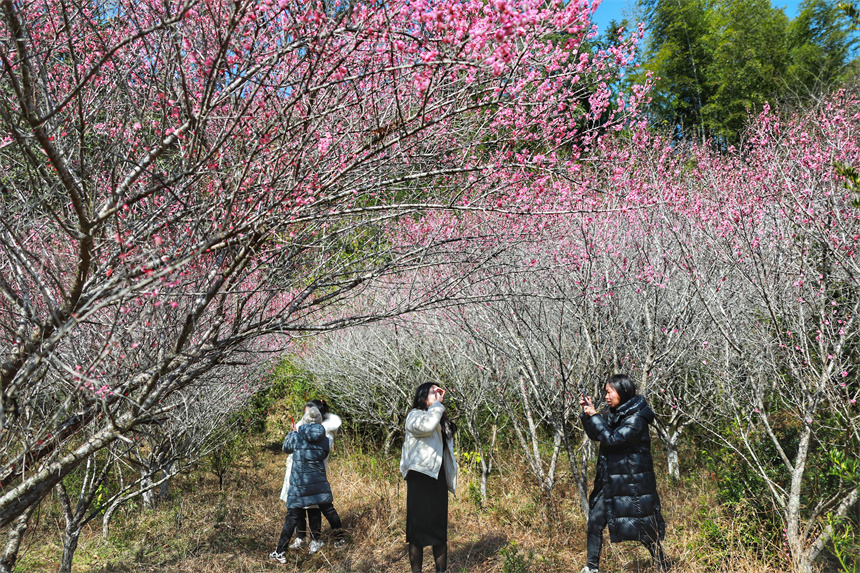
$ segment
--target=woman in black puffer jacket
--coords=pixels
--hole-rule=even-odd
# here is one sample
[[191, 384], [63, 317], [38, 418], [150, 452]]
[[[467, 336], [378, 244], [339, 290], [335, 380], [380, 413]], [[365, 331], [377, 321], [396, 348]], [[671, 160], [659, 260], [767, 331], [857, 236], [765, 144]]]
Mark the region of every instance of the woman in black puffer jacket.
[[608, 412], [598, 413], [589, 397], [583, 396], [579, 399], [583, 409], [581, 417], [587, 435], [593, 440], [600, 442], [594, 488], [589, 498], [590, 509], [587, 530], [587, 563], [580, 573], [597, 573], [602, 545], [602, 531], [608, 526], [612, 543], [627, 540], [640, 541], [649, 549], [658, 571], [666, 571], [667, 565], [660, 543], [665, 533], [665, 524], [662, 516], [650, 448], [649, 424], [654, 421], [654, 414], [643, 397], [637, 394], [635, 384], [625, 375], [615, 375], [608, 380], [605, 387]]

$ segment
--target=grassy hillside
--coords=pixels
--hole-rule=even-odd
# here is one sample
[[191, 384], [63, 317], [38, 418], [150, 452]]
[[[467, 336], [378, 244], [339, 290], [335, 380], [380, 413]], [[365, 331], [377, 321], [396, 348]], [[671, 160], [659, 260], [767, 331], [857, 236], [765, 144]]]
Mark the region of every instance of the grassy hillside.
[[[82, 573], [191, 572], [221, 573], [234, 572], [283, 571], [285, 567], [266, 558], [275, 545], [285, 512], [279, 496], [285, 458], [276, 444], [250, 444], [224, 481], [224, 491], [219, 491], [217, 477], [202, 470], [175, 480], [168, 495], [153, 512], [131, 505], [115, 516], [108, 540], [103, 540], [99, 524], [85, 531], [75, 561], [75, 570]], [[452, 572], [489, 573], [536, 573], [580, 570], [585, 560], [585, 518], [575, 506], [575, 491], [562, 474], [552, 502], [543, 499], [528, 478], [525, 466], [505, 464], [490, 480], [488, 504], [480, 508], [475, 474], [466, 467], [461, 468], [459, 494], [450, 504], [449, 567]], [[291, 550], [287, 570], [306, 572], [404, 573], [410, 571], [404, 538], [405, 514], [405, 487], [397, 472], [398, 456], [382, 458], [340, 439], [328, 467], [337, 508], [349, 533], [349, 544], [336, 550], [329, 543], [315, 556]], [[666, 546], [676, 572], [726, 571], [758, 573], [783, 570], [779, 563], [757, 562], [744, 548], [752, 532], [714, 502], [711, 481], [704, 474], [673, 487], [663, 481], [661, 491], [668, 528]], [[53, 498], [43, 504], [22, 550], [20, 572], [55, 571], [61, 554], [62, 517]], [[602, 571], [653, 572], [647, 550], [634, 543], [612, 544], [606, 543]], [[431, 551], [426, 549], [424, 571], [433, 571]], [[329, 529], [324, 519], [324, 535]]]

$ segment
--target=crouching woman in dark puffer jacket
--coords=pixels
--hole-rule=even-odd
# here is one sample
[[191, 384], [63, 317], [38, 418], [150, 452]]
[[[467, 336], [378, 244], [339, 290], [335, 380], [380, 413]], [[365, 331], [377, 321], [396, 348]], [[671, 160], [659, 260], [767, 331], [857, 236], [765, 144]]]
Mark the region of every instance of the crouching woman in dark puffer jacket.
[[608, 410], [598, 414], [589, 397], [581, 396], [580, 401], [583, 411], [580, 417], [589, 438], [600, 443], [594, 488], [589, 497], [590, 508], [587, 529], [587, 563], [580, 573], [598, 573], [603, 528], [608, 527], [612, 543], [628, 540], [640, 541], [647, 547], [653, 559], [657, 571], [666, 571], [668, 566], [660, 544], [665, 534], [665, 524], [662, 516], [650, 448], [649, 424], [654, 421], [654, 413], [642, 396], [637, 394], [635, 384], [625, 375], [614, 375], [607, 381], [605, 388]]
[[333, 506], [333, 496], [327, 479], [325, 462], [330, 450], [330, 443], [322, 423], [322, 416], [314, 404], [308, 403], [306, 407], [301, 426], [294, 426], [286, 436], [282, 449], [285, 453], [292, 454], [293, 460], [287, 499], [287, 513], [279, 540], [275, 551], [270, 554], [270, 558], [286, 564], [286, 551], [299, 519], [303, 514], [303, 508], [318, 505], [323, 514], [329, 519], [333, 529], [340, 530], [341, 522]]

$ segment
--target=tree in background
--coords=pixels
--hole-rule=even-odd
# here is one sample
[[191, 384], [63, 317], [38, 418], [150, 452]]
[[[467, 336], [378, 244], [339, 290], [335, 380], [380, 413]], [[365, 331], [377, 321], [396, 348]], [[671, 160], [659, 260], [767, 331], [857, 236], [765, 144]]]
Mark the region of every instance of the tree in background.
[[712, 99], [714, 86], [708, 80], [708, 71], [711, 67], [718, 42], [713, 32], [713, 0], [682, 0], [664, 1], [653, 0], [641, 3], [645, 10], [644, 18], [649, 36], [642, 57], [642, 67], [653, 72], [656, 76], [652, 102], [647, 109], [654, 122], [686, 137], [707, 137], [701, 109]]
[[[175, 406], [170, 415], [148, 420], [140, 424], [126, 440], [119, 440], [86, 459], [84, 464], [66, 477], [55, 488], [64, 516], [63, 554], [60, 561], [60, 573], [69, 573], [83, 528], [92, 521], [102, 518], [102, 537], [107, 537], [111, 520], [121, 505], [133, 499], [140, 498], [144, 507], [152, 509], [158, 500], [166, 497], [169, 481], [175, 476], [191, 468], [201, 459], [233, 443], [242, 430], [243, 420], [236, 414], [246, 403], [258, 385], [247, 381], [248, 372], [242, 368], [220, 370], [221, 381], [210, 379], [176, 393], [171, 399]], [[247, 389], [238, 393], [234, 390], [238, 386]]]
[[[849, 33], [848, 20], [835, 3], [827, 0], [806, 0], [801, 4], [799, 15], [790, 22], [781, 9], [773, 8], [769, 0], [642, 0], [648, 39], [641, 66], [656, 75], [653, 102], [647, 109], [654, 122], [664, 124], [677, 135], [702, 141], [714, 136], [724, 143], [737, 143], [749, 118], [759, 112], [767, 102], [791, 101], [794, 105], [810, 101], [847, 79], [854, 69], [851, 64], [858, 37]], [[641, 79], [643, 71], [633, 76]]]
[[297, 364], [315, 377], [320, 392], [339, 408], [339, 412], [353, 422], [357, 434], [363, 436], [365, 441], [378, 442], [387, 456], [395, 442], [395, 437], [402, 433], [405, 417], [410, 409], [415, 387], [433, 377], [421, 357], [421, 340], [399, 325], [383, 323], [377, 325], [340, 331], [318, 338], [315, 346], [296, 360]]
[[800, 102], [814, 101], [817, 95], [828, 87], [848, 80], [857, 73], [857, 61], [854, 57], [858, 41], [856, 34], [852, 34], [850, 16], [832, 2], [825, 0], [806, 0], [801, 4], [799, 15], [789, 23], [788, 32], [789, 65], [787, 71], [788, 94], [785, 96], [791, 101], [791, 92], [797, 92], [796, 100]]
[[840, 2], [837, 6], [849, 19], [851, 22], [851, 26], [853, 30], [857, 30], [860, 25], [860, 11], [858, 11], [853, 2]]
[[860, 484], [847, 457], [856, 457], [859, 415], [857, 380], [854, 371], [858, 316], [857, 265], [858, 218], [853, 193], [843, 188], [833, 164], [857, 162], [857, 94], [842, 92], [803, 112], [779, 118], [767, 110], [755, 119], [745, 151], [716, 153], [704, 146], [662, 155], [659, 188], [681, 218], [671, 224], [679, 239], [673, 243], [677, 267], [687, 276], [718, 338], [709, 340], [709, 350], [702, 352], [699, 371], [711, 381], [712, 407], [696, 416], [733, 453], [725, 480], [737, 500], [753, 501], [753, 510], [774, 541], [784, 538], [788, 567], [799, 572], [811, 572], [835, 534], [834, 521], [845, 518], [859, 502]]
[[729, 141], [737, 141], [751, 113], [762, 108], [765, 103], [779, 97], [786, 77], [787, 53], [786, 29], [788, 20], [782, 11], [772, 7], [769, 0], [725, 0], [714, 8], [711, 32], [718, 38], [710, 65], [705, 67], [706, 81], [711, 88], [711, 95], [701, 108], [703, 124], [711, 135]]

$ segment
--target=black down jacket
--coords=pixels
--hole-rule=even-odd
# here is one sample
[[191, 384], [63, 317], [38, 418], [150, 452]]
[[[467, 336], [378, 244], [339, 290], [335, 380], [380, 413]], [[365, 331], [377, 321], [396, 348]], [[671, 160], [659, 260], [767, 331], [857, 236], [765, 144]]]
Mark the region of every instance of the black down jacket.
[[595, 490], [602, 488], [606, 507], [607, 524], [612, 542], [635, 540], [646, 542], [664, 538], [665, 527], [656, 486], [656, 480], [650, 448], [649, 424], [654, 420], [654, 413], [642, 396], [636, 395], [613, 411], [592, 416], [582, 413], [581, 417], [587, 436], [600, 443], [598, 457]]
[[287, 499], [287, 508], [301, 508], [324, 503], [333, 503], [333, 498], [326, 474], [325, 460], [329, 453], [330, 443], [323, 426], [319, 423], [301, 424], [296, 431], [292, 431], [287, 434], [282, 448], [284, 452], [293, 454], [293, 460]]

